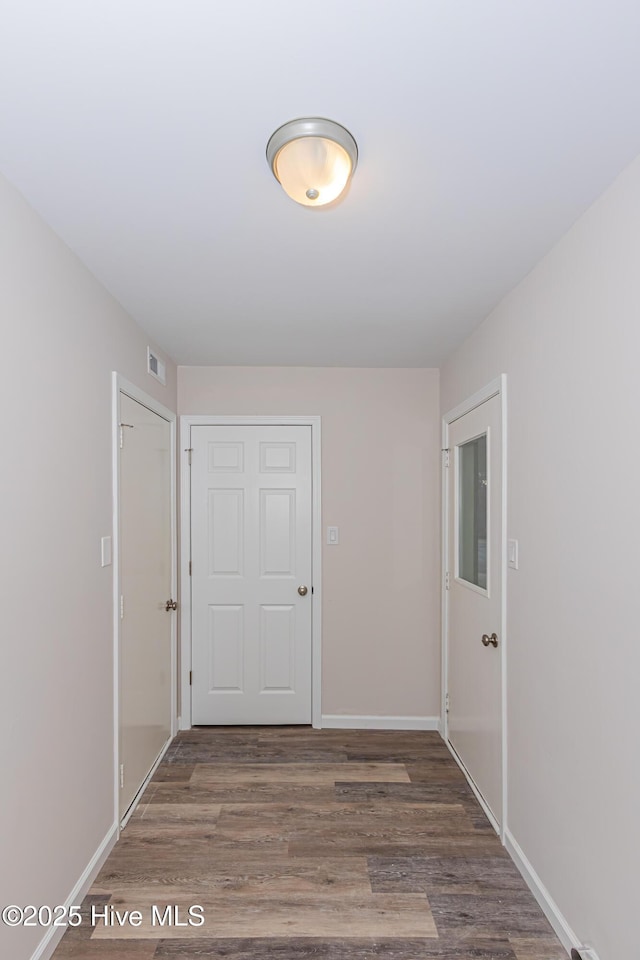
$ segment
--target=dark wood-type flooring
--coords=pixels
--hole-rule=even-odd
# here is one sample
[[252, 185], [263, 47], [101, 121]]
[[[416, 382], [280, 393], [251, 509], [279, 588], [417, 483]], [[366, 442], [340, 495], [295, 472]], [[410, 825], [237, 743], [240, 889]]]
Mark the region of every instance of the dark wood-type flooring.
[[[68, 931], [54, 954], [55, 960], [269, 960], [375, 960], [566, 960], [566, 955], [438, 735], [418, 732], [315, 730], [306, 727], [270, 728], [202, 728], [178, 734], [83, 904], [84, 924]], [[190, 905], [204, 908], [204, 926], [153, 926], [152, 907], [178, 906], [180, 922], [186, 922]], [[90, 925], [92, 904], [98, 910], [140, 910], [142, 926]]]

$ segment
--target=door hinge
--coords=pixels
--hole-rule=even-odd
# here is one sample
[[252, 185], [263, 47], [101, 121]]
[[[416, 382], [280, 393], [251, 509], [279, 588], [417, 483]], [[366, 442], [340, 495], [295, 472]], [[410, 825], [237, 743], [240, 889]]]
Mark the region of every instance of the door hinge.
[[445, 590], [450, 590], [450, 573], [447, 571], [445, 574]]
[[450, 448], [442, 448], [444, 466], [447, 468], [450, 466]]
[[191, 687], [192, 683], [192, 671], [189, 671], [189, 684]]
[[121, 450], [124, 444], [124, 427], [128, 428], [133, 429], [134, 425], [129, 424], [121, 422], [119, 425], [120, 433], [120, 437], [119, 444]]
[[122, 789], [124, 786], [124, 764], [120, 764], [120, 788]]
[[123, 595], [121, 595], [120, 600], [120, 619], [123, 619], [124, 615], [124, 599]]
[[192, 576], [192, 562], [193, 561], [189, 560], [188, 567], [189, 572], [189, 576]]
[[445, 710], [447, 714], [449, 713], [450, 701], [449, 693], [447, 691], [445, 698]]
[[185, 451], [188, 455], [188, 465], [191, 466], [192, 464], [192, 458], [193, 448], [186, 448]]

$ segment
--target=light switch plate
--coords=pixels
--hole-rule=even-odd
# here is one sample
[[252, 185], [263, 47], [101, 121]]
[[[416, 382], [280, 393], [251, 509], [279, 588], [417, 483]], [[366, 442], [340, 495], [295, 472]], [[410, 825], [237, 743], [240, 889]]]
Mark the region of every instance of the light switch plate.
[[508, 539], [507, 544], [507, 551], [508, 567], [517, 570], [519, 566], [519, 544], [517, 539]]
[[101, 537], [101, 562], [102, 568], [112, 564], [112, 540], [111, 536]]
[[339, 544], [339, 528], [336, 526], [328, 526], [327, 529], [327, 545], [335, 545]]

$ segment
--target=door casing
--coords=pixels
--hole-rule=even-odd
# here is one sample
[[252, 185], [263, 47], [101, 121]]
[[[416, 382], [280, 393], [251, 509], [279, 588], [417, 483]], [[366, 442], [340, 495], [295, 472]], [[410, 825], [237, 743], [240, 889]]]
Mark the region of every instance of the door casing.
[[312, 576], [313, 592], [312, 617], [312, 726], [319, 729], [322, 724], [321, 696], [322, 664], [321, 652], [322, 634], [322, 581], [321, 450], [321, 416], [299, 417], [188, 415], [181, 415], [179, 428], [181, 501], [180, 506], [180, 572], [182, 585], [180, 611], [180, 649], [181, 699], [179, 729], [191, 729], [191, 691], [190, 680], [192, 645], [191, 591], [189, 565], [191, 554], [190, 520], [191, 516], [190, 449], [191, 426], [213, 426], [220, 425], [243, 426], [310, 426], [312, 458]]
[[452, 423], [493, 397], [499, 396], [501, 406], [502, 455], [501, 470], [502, 496], [501, 512], [502, 530], [502, 571], [500, 624], [499, 622], [502, 680], [501, 689], [502, 753], [502, 815], [499, 829], [493, 816], [453, 750], [452, 755], [461, 768], [471, 787], [493, 826], [498, 830], [503, 843], [507, 826], [508, 809], [507, 756], [507, 564], [507, 375], [502, 374], [444, 415], [442, 420], [442, 545], [441, 612], [442, 634], [442, 672], [441, 735], [448, 746], [447, 686], [448, 677], [449, 593], [446, 581], [447, 570], [451, 572], [452, 546], [449, 542], [448, 523], [450, 509], [447, 459], [449, 455], [449, 428]]
[[[177, 561], [176, 470], [176, 415], [142, 390], [114, 371], [112, 377], [112, 484], [113, 498], [112, 541], [113, 585], [113, 667], [114, 739], [114, 821], [117, 826], [118, 834], [135, 808], [138, 798], [162, 757], [161, 755], [147, 777], [123, 820], [119, 816], [119, 767], [120, 763], [119, 750], [120, 693], [119, 675], [120, 663], [121, 622], [120, 614], [121, 574], [119, 532], [120, 500], [120, 396], [121, 392], [158, 414], [170, 424], [171, 434], [171, 594], [173, 598], [177, 598]], [[171, 739], [175, 736], [178, 728], [177, 719], [177, 618], [172, 616], [171, 636]]]

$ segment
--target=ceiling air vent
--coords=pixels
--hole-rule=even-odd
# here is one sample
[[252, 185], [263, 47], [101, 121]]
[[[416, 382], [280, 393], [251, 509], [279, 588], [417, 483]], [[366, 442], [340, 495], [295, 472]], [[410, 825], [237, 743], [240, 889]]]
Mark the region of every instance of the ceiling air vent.
[[152, 351], [149, 346], [147, 349], [147, 367], [148, 373], [164, 385], [166, 385], [166, 368], [164, 362], [159, 359]]

